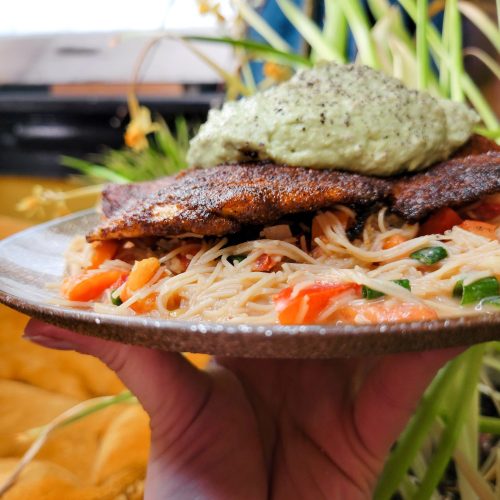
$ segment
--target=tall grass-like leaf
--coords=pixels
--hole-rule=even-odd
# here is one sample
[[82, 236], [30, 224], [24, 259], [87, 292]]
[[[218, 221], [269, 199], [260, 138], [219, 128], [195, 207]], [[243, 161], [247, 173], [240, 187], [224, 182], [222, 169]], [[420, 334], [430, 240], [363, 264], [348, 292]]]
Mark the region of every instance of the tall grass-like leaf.
[[488, 54], [484, 51], [478, 48], [472, 47], [470, 48], [466, 48], [463, 52], [465, 56], [472, 56], [478, 59], [494, 74], [497, 79], [500, 79], [500, 64]]
[[[482, 10], [471, 2], [465, 1], [458, 1], [458, 7], [462, 14], [468, 18], [489, 40], [498, 52], [500, 51], [500, 30]], [[497, 4], [497, 15], [500, 15], [500, 5]]]
[[485, 350], [484, 346], [479, 345], [471, 348], [462, 356], [463, 368], [463, 374], [461, 386], [455, 399], [454, 406], [449, 412], [447, 422], [439, 443], [435, 450], [428, 466], [427, 472], [423, 479], [415, 496], [415, 500], [427, 500], [430, 496], [438, 484], [449, 462], [458, 439], [459, 434], [462, 429], [472, 397], [476, 388], [482, 361], [482, 357]]
[[480, 432], [484, 433], [488, 433], [500, 436], [500, 418], [496, 417], [492, 417], [480, 416], [479, 419], [479, 428]]
[[378, 22], [380, 20], [385, 16], [392, 12], [393, 19], [392, 26], [392, 30], [394, 35], [399, 38], [400, 41], [404, 43], [409, 47], [413, 47], [413, 42], [403, 21], [400, 9], [395, 5], [390, 4], [387, 0], [368, 0], [368, 5], [373, 15]]
[[77, 158], [66, 156], [61, 156], [60, 161], [62, 165], [78, 170], [81, 173], [90, 177], [97, 178], [110, 182], [117, 183], [128, 183], [130, 179], [106, 167]]
[[374, 495], [374, 500], [389, 500], [396, 491], [398, 487], [427, 437], [433, 425], [442, 403], [443, 395], [449, 391], [463, 365], [463, 358], [461, 357], [449, 363], [445, 368], [440, 371], [426, 392], [414, 415], [400, 437], [395, 448], [392, 452], [387, 461], [378, 482]]
[[376, 69], [378, 69], [380, 66], [375, 46], [371, 36], [371, 29], [367, 14], [360, 0], [338, 0], [339, 3], [346, 17], [352, 32], [359, 52], [360, 58], [363, 63]]
[[233, 4], [237, 7], [239, 13], [246, 23], [264, 38], [270, 45], [279, 50], [292, 52], [290, 45], [252, 8], [247, 4], [245, 0], [233, 0]]
[[223, 79], [226, 84], [227, 90], [227, 96], [228, 100], [233, 100], [240, 94], [245, 96], [247, 95], [251, 95], [251, 90], [246, 87], [239, 77], [240, 76], [229, 73], [210, 57], [185, 38], [180, 38], [181, 41], [196, 55], [210, 67]]
[[244, 39], [236, 39], [228, 37], [194, 36], [184, 36], [185, 40], [195, 41], [224, 44], [243, 49], [251, 56], [260, 57], [269, 61], [275, 62], [292, 66], [311, 67], [312, 63], [309, 59], [298, 54], [277, 49], [270, 45], [252, 40]]
[[462, 34], [462, 22], [457, 0], [447, 0], [445, 10], [449, 11], [450, 21], [450, 28], [449, 49], [451, 58], [450, 75], [450, 95], [453, 100], [462, 101], [464, 97], [461, 82], [461, 77], [464, 72], [462, 50], [463, 45]]
[[[442, 31], [442, 42], [444, 50], [448, 55], [449, 51], [450, 43], [450, 38], [452, 35], [452, 26], [450, 25], [451, 19], [450, 14], [450, 10], [446, 9], [444, 11]], [[447, 62], [441, 58], [439, 65], [439, 79], [441, 87], [445, 93], [446, 97], [450, 95], [450, 73]]]
[[[463, 72], [460, 78], [462, 87], [467, 97], [471, 102], [488, 129], [493, 130], [498, 129], [498, 121], [495, 114], [481, 92], [467, 73]], [[427, 35], [430, 47], [435, 57], [450, 68], [452, 65], [449, 56], [443, 46], [437, 29], [430, 23], [427, 27]], [[399, 0], [400, 5], [404, 8], [413, 21], [416, 21], [416, 5], [414, 0]]]
[[428, 85], [430, 68], [429, 61], [429, 52], [426, 31], [426, 27], [428, 23], [428, 4], [427, 0], [417, 0], [417, 11], [416, 34], [417, 73], [418, 88], [423, 90], [427, 89]]
[[324, 36], [327, 43], [334, 48], [338, 55], [342, 58], [342, 62], [347, 62], [348, 22], [337, 0], [325, 0], [325, 15], [323, 31]]
[[279, 6], [287, 18], [312, 48], [319, 58], [340, 62], [344, 61], [342, 55], [336, 52], [335, 48], [329, 44], [318, 26], [308, 17], [294, 4], [289, 0], [276, 0]]
[[460, 490], [461, 498], [473, 498], [476, 496], [482, 500], [498, 500], [498, 498], [495, 494], [490, 486], [487, 482], [477, 470], [477, 467], [473, 466], [464, 454], [460, 450], [456, 450], [454, 454], [455, 461], [459, 474], [463, 475], [467, 480], [467, 482], [470, 486], [470, 490], [464, 493]]

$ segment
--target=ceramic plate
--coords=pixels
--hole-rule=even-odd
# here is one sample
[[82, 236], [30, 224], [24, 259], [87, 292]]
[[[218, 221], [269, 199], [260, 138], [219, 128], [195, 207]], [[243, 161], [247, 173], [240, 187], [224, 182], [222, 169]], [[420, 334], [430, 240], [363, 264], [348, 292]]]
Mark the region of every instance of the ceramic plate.
[[28, 229], [0, 242], [0, 301], [22, 312], [50, 323], [83, 333], [117, 341], [171, 351], [188, 351], [230, 356], [301, 358], [318, 358], [343, 357], [394, 352], [424, 350], [459, 345], [467, 345], [492, 340], [500, 340], [500, 314], [469, 318], [398, 324], [384, 324], [364, 326], [292, 326], [232, 324], [168, 320], [142, 316], [130, 317], [107, 315], [55, 305], [58, 291], [47, 288], [47, 284], [60, 282], [64, 267], [64, 253], [74, 235], [84, 233], [96, 224], [99, 216], [93, 211], [85, 211]]

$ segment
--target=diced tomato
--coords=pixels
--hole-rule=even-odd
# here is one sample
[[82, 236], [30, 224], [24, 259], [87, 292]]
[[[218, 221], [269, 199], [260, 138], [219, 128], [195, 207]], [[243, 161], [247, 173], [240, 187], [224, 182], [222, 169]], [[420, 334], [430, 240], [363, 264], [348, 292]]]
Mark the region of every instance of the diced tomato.
[[91, 260], [90, 264], [89, 269], [94, 269], [98, 268], [101, 264], [108, 260], [113, 259], [117, 252], [119, 248], [119, 242], [112, 240], [105, 241], [98, 241], [91, 243], [92, 247]]
[[78, 301], [88, 301], [96, 299], [107, 289], [114, 285], [118, 281], [124, 278], [128, 274], [120, 270], [109, 270], [100, 272], [85, 272], [77, 276], [66, 278], [63, 282], [61, 289], [62, 294], [69, 300]]
[[404, 236], [399, 234], [396, 234], [389, 237], [384, 241], [383, 245], [383, 249], [389, 249], [399, 245], [409, 240], [405, 237]]
[[[289, 287], [283, 290], [274, 297], [275, 307], [278, 314], [278, 319], [280, 323], [284, 325], [301, 324], [314, 324], [318, 322], [318, 318], [323, 310], [328, 307], [332, 299], [346, 292], [353, 292], [359, 298], [361, 294], [361, 286], [355, 283], [338, 283], [334, 284], [322, 283], [316, 283], [300, 290], [297, 295], [292, 297], [294, 287]], [[304, 300], [307, 301], [307, 311], [302, 318], [301, 309]]]
[[263, 254], [257, 258], [252, 267], [252, 271], [261, 272], [268, 272], [272, 270], [281, 260], [281, 256], [275, 256], [267, 254]]
[[496, 203], [488, 202], [484, 202], [479, 205], [473, 209], [475, 215], [479, 220], [487, 221], [496, 217], [500, 215], [500, 204]]
[[497, 239], [496, 233], [497, 229], [496, 225], [485, 222], [472, 220], [466, 220], [459, 226], [463, 229], [483, 237], [493, 240]]
[[429, 217], [420, 227], [419, 236], [433, 234], [442, 234], [453, 227], [462, 223], [462, 219], [455, 210], [448, 207], [445, 207], [440, 209]]
[[404, 322], [433, 320], [438, 318], [436, 311], [424, 305], [411, 303], [396, 303], [388, 304], [382, 301], [381, 303], [367, 304], [355, 307], [347, 305], [341, 307], [335, 311], [331, 319], [335, 321], [342, 321], [348, 323], [354, 323], [358, 315], [362, 317], [365, 323], [374, 324], [389, 322]]

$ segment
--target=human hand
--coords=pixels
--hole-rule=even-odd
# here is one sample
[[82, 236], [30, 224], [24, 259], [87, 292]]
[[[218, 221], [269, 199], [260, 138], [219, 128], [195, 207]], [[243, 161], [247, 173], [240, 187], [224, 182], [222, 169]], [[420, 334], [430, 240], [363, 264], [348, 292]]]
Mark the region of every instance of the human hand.
[[26, 327], [24, 338], [51, 348], [75, 350], [98, 357], [117, 373], [124, 383], [138, 398], [151, 418], [152, 442], [146, 482], [146, 499], [290, 499], [295, 498], [370, 499], [388, 452], [409, 419], [427, 385], [441, 366], [462, 350], [457, 349], [353, 359], [311, 360], [242, 359], [228, 358], [217, 359], [207, 371], [200, 371], [179, 354], [162, 352], [81, 335], [33, 320]]

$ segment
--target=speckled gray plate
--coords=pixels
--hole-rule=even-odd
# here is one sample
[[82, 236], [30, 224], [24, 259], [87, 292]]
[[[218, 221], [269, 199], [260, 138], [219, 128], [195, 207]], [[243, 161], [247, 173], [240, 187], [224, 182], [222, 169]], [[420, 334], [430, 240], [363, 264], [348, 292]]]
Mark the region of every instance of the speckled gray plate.
[[63, 254], [73, 236], [84, 233], [97, 223], [97, 214], [92, 211], [86, 211], [40, 225], [17, 234], [0, 242], [0, 302], [27, 314], [53, 324], [87, 334], [132, 344], [138, 344], [164, 350], [200, 352], [228, 356], [305, 358], [342, 357], [405, 351], [424, 350], [459, 345], [467, 345], [492, 340], [500, 340], [500, 314], [465, 319], [398, 324], [384, 324], [369, 326], [298, 326], [225, 324], [178, 321], [144, 317], [128, 317], [98, 314], [94, 312], [58, 306], [50, 302], [57, 299], [57, 291], [49, 291], [45, 285], [60, 281], [64, 266]]

